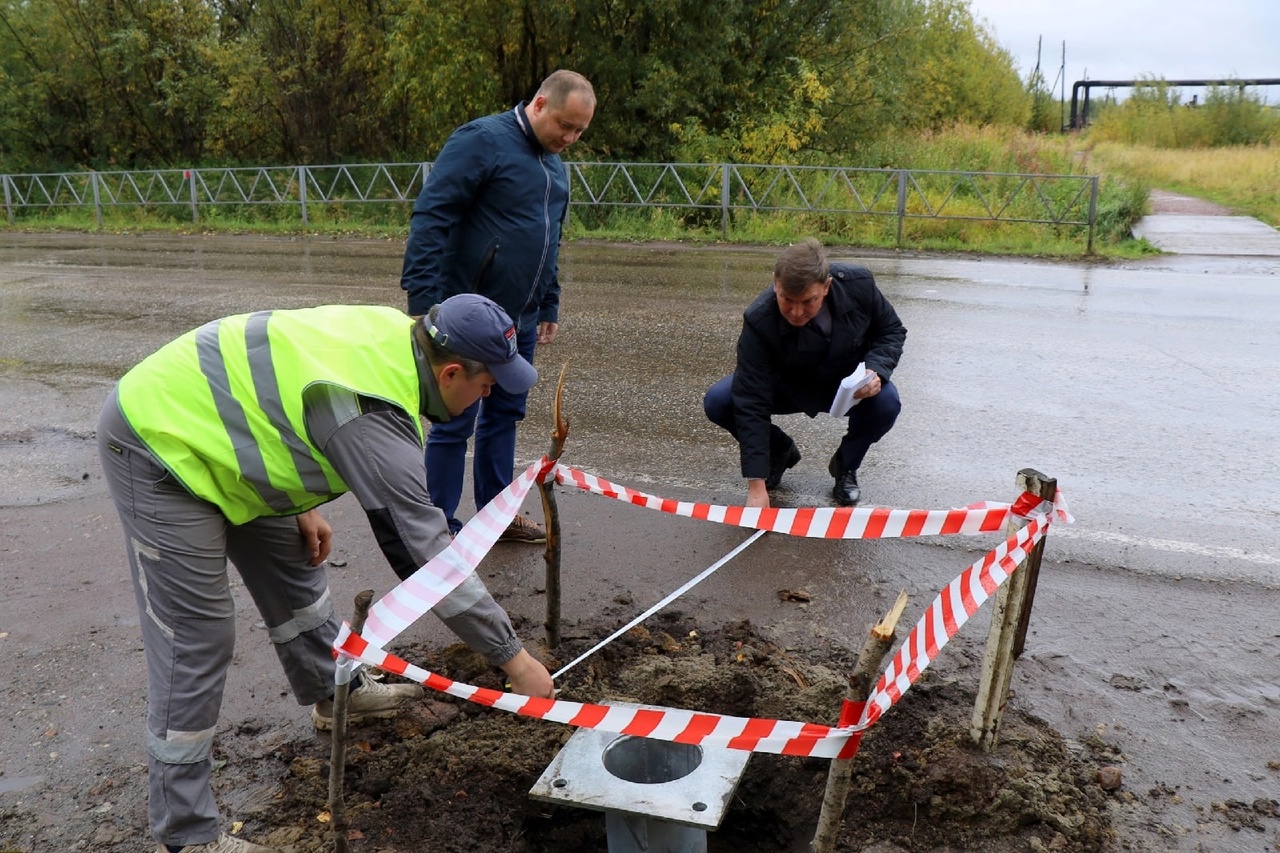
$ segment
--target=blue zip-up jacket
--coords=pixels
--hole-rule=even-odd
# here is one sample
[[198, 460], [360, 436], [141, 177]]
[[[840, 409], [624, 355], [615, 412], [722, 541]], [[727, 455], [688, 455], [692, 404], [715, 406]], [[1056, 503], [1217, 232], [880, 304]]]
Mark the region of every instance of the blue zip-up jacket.
[[458, 128], [449, 138], [430, 171], [413, 210], [400, 285], [408, 294], [408, 313], [420, 316], [442, 300], [462, 292], [479, 292], [499, 304], [525, 332], [540, 322], [558, 322], [560, 290], [557, 261], [562, 224], [568, 209], [568, 176], [559, 156], [545, 151], [532, 131], [523, 102], [509, 111], [480, 118]]

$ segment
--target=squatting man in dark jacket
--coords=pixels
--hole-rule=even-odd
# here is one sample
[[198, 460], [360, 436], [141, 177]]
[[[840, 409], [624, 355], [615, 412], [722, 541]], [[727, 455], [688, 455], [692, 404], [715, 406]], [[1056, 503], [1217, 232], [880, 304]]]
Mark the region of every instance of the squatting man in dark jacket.
[[[536, 347], [553, 343], [559, 327], [560, 286], [557, 261], [562, 224], [568, 212], [569, 176], [560, 155], [582, 135], [593, 118], [596, 102], [592, 85], [581, 75], [563, 68], [546, 77], [532, 99], [504, 112], [479, 118], [456, 129], [444, 145], [425, 180], [411, 218], [400, 283], [408, 297], [408, 314], [417, 315], [449, 296], [470, 291], [485, 295], [502, 307], [517, 325], [519, 353], [532, 363]], [[483, 507], [512, 482], [518, 422], [526, 415], [526, 393], [497, 387], [488, 398], [429, 434], [425, 454], [431, 500], [443, 510], [453, 532], [462, 528], [457, 513], [463, 490], [467, 444], [474, 431], [473, 488], [476, 508]], [[500, 540], [538, 544], [546, 541], [544, 530], [535, 522], [518, 514]]]
[[802, 454], [793, 439], [772, 422], [772, 415], [804, 413], [811, 417], [829, 411], [842, 380], [864, 363], [869, 381], [853, 393], [855, 404], [847, 411], [848, 430], [827, 467], [834, 478], [833, 497], [840, 506], [856, 506], [862, 495], [856, 474], [868, 450], [893, 427], [901, 408], [898, 390], [890, 380], [901, 354], [907, 333], [895, 311], [877, 287], [870, 271], [859, 265], [828, 262], [822, 246], [812, 237], [785, 249], [776, 261], [772, 284], [745, 310], [734, 373], [714, 384], [705, 395], [704, 406], [708, 418], [738, 439], [742, 474], [747, 480], [747, 506], [769, 508], [769, 492], [778, 486], [785, 471], [799, 463]]
[[[335, 666], [331, 648], [338, 631], [324, 564], [333, 532], [315, 508], [350, 490], [359, 501], [386, 559], [400, 578], [408, 577], [451, 543], [445, 516], [427, 497], [420, 414], [433, 424], [450, 422], [497, 386], [522, 394], [537, 381], [536, 370], [517, 352], [514, 323], [495, 303], [477, 294], [450, 297], [416, 320], [395, 309], [373, 306], [335, 306], [245, 314], [212, 321], [166, 345], [124, 375], [103, 407], [97, 433], [100, 456], [125, 535], [147, 664], [149, 820], [159, 853], [275, 853], [269, 848], [223, 833], [210, 781], [212, 744], [236, 637], [236, 613], [226, 564], [233, 561], [260, 614], [297, 702], [311, 706], [316, 728], [331, 729]], [[547, 669], [525, 650], [507, 615], [474, 573], [432, 609], [454, 633], [506, 673], [516, 693], [550, 698], [554, 689]], [[356, 675], [349, 698], [348, 721], [388, 717], [423, 695], [419, 685], [385, 683]]]

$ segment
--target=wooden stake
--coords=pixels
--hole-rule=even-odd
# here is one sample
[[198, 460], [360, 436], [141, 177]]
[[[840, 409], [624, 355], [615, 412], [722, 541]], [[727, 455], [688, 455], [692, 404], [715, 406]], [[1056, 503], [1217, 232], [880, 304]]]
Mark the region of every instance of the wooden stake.
[[[333, 701], [333, 719], [331, 737], [331, 751], [329, 785], [329, 806], [335, 853], [347, 853], [349, 825], [346, 818], [343, 788], [345, 772], [345, 760], [347, 741], [347, 705], [349, 693], [349, 683], [336, 685]], [[363, 590], [355, 596], [353, 617], [350, 630], [357, 634], [362, 631], [372, 602], [373, 590]]]
[[[850, 678], [846, 698], [852, 702], [865, 702], [869, 695], [874, 679], [880, 675], [882, 659], [892, 646], [897, 622], [904, 610], [908, 600], [908, 593], [903, 589], [891, 609], [879, 623], [871, 628]], [[811, 853], [829, 853], [833, 850], [845, 807], [851, 782], [852, 760], [832, 759], [817, 828], [810, 846]]]
[[[1026, 588], [1018, 624], [1013, 643], [1013, 657], [1020, 657], [1025, 647], [1025, 641], [1043, 555], [1047, 538], [1047, 534], [1038, 541], [1028, 556], [1026, 563], [1019, 571], [1025, 571], [1027, 575], [1025, 582]], [[1036, 493], [1045, 501], [1053, 502], [1057, 489], [1056, 479], [1045, 477], [1032, 469], [1023, 469], [1019, 474], [1018, 480], [1020, 484], [1025, 480], [1028, 490]]]
[[[546, 641], [549, 649], [557, 649], [561, 641], [560, 623], [561, 611], [561, 535], [559, 514], [552, 482], [539, 482], [538, 486], [543, 505], [547, 539], [544, 557], [546, 564], [546, 614], [545, 623]], [[553, 461], [559, 461], [568, 433], [569, 423], [562, 413], [562, 401], [564, 385], [568, 364], [567, 360], [562, 367], [553, 404], [555, 426], [551, 435], [552, 441], [548, 457]]]
[[[977, 697], [971, 723], [970, 736], [974, 743], [987, 752], [993, 752], [997, 744], [1015, 659], [1022, 652], [1044, 543], [1043, 538], [996, 593]], [[1056, 491], [1056, 481], [1030, 468], [1019, 471], [1016, 480], [1019, 490], [1031, 492], [1051, 501]], [[1021, 526], [1021, 522], [1010, 523], [1009, 532], [1014, 532]]]

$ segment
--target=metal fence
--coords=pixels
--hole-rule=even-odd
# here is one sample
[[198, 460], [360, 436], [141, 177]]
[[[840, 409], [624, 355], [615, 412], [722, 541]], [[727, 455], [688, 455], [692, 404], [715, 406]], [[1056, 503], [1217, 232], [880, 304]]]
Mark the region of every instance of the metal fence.
[[[1087, 252], [1092, 252], [1097, 214], [1098, 176], [732, 164], [569, 162], [571, 205], [593, 209], [659, 207], [703, 211], [708, 219], [717, 216], [725, 236], [736, 213], [791, 212], [896, 218], [898, 243], [903, 242], [905, 222], [915, 219], [1015, 222], [1087, 228]], [[92, 206], [99, 228], [106, 207], [189, 207], [192, 223], [199, 223], [202, 208], [238, 205], [281, 205], [299, 208], [303, 226], [308, 224], [308, 207], [327, 204], [412, 203], [433, 164], [416, 163], [180, 169], [0, 175], [9, 224], [19, 213], [41, 209]]]

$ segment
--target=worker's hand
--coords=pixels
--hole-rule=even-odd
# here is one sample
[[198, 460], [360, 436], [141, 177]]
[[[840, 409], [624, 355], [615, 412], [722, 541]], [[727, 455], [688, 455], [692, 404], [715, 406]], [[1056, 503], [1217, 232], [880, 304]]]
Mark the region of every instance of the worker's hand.
[[854, 399], [864, 399], [875, 396], [880, 392], [882, 385], [881, 380], [879, 375], [873, 371], [866, 369], [871, 377], [866, 384], [856, 390], [853, 395]]
[[311, 555], [310, 566], [318, 566], [326, 559], [330, 552], [332, 537], [332, 528], [315, 508], [296, 516], [299, 531]]
[[510, 688], [513, 693], [540, 698], [554, 698], [554, 685], [550, 674], [544, 665], [537, 660], [526, 650], [522, 649], [517, 655], [500, 667], [506, 674], [510, 683]]
[[545, 321], [538, 324], [538, 332], [537, 343], [543, 345], [552, 343], [557, 335], [558, 331], [558, 323]]
[[748, 487], [747, 498], [745, 506], [749, 507], [764, 508], [770, 508], [770, 499], [766, 488], [764, 479], [748, 479], [747, 483]]

